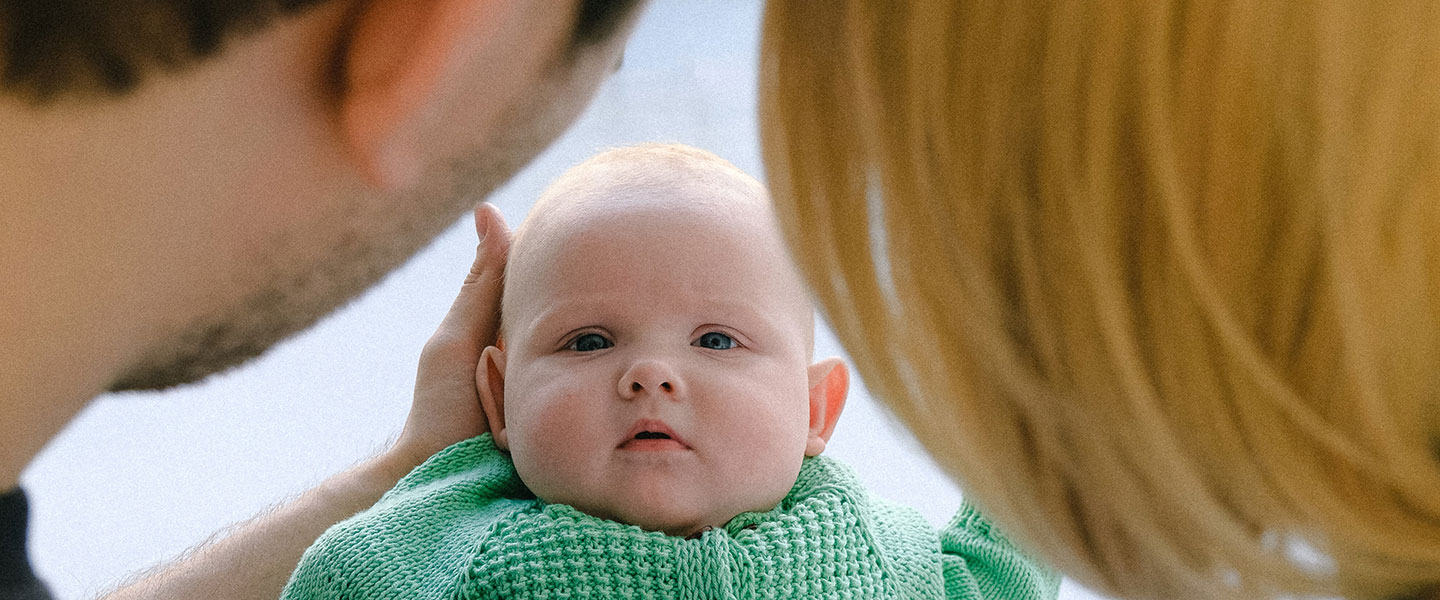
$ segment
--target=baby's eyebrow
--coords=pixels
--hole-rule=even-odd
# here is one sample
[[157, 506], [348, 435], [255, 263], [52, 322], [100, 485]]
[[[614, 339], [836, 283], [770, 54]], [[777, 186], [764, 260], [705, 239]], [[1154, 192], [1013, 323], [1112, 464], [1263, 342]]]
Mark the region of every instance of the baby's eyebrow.
[[[746, 302], [737, 302], [718, 299], [705, 299], [692, 306], [697, 319], [707, 321], [696, 325], [714, 324], [735, 327], [748, 335], [774, 337], [784, 331], [780, 317], [783, 310], [767, 310], [763, 307]], [[624, 300], [610, 300], [600, 297], [552, 302], [542, 306], [532, 319], [522, 325], [520, 330], [532, 337], [538, 334], [545, 334], [547, 325], [557, 319], [573, 313], [588, 313], [585, 320], [597, 323], [615, 323], [637, 318], [632, 311], [625, 308], [628, 303]], [[556, 328], [568, 331], [576, 325], [567, 323]]]
[[[545, 333], [544, 328], [558, 318], [574, 313], [588, 313], [585, 321], [596, 322], [613, 321], [617, 316], [617, 311], [613, 306], [592, 298], [545, 303], [527, 322], [519, 324], [518, 331], [523, 333], [530, 337], [534, 337], [538, 333]], [[566, 324], [565, 331], [572, 329], [574, 325]]]

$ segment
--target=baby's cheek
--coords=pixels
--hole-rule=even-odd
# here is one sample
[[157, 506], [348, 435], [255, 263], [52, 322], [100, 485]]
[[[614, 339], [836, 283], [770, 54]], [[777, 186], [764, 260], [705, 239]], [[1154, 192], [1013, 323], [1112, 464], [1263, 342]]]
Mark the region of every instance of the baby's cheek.
[[769, 447], [752, 446], [748, 448], [750, 454], [737, 463], [734, 475], [737, 482], [730, 488], [735, 495], [737, 512], [766, 511], [771, 509], [781, 501], [794, 485], [803, 459], [803, 448], [780, 448], [777, 444]]
[[769, 510], [793, 487], [803, 458], [808, 428], [808, 410], [802, 414], [790, 409], [772, 412], [734, 431], [734, 459], [730, 466], [731, 475], [736, 481], [736, 488], [745, 490], [743, 501], [747, 510]]
[[529, 405], [514, 412], [514, 420], [507, 419], [513, 459], [521, 479], [539, 496], [551, 502], [566, 502], [573, 489], [582, 484], [583, 478], [590, 469], [588, 458], [594, 455], [593, 440], [597, 435], [586, 426], [594, 422], [593, 416], [584, 414], [568, 399], [556, 398], [551, 401]]

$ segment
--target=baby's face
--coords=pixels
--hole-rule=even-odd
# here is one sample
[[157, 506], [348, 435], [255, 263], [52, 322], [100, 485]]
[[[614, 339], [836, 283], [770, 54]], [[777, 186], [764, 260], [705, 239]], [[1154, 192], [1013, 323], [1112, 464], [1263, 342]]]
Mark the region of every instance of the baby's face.
[[681, 536], [722, 524], [741, 512], [772, 509], [794, 484], [811, 435], [808, 368], [813, 320], [807, 296], [792, 270], [764, 210], [726, 213], [673, 200], [658, 203], [644, 197], [610, 204], [572, 219], [556, 219], [517, 242], [526, 245], [525, 255], [514, 257], [506, 292], [507, 347], [503, 353], [490, 348], [481, 369], [503, 377], [503, 390], [482, 382], [502, 396], [503, 428], [496, 440], [509, 449], [522, 480], [542, 500], [572, 505], [589, 514]]

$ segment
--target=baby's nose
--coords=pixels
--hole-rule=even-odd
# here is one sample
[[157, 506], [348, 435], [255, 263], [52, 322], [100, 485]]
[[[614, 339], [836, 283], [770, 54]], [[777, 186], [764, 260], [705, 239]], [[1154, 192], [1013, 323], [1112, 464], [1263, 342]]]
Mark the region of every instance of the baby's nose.
[[656, 360], [649, 359], [637, 361], [629, 368], [620, 381], [620, 394], [622, 398], [633, 399], [644, 393], [658, 393], [672, 396], [679, 392], [679, 379], [676, 372], [666, 363]]

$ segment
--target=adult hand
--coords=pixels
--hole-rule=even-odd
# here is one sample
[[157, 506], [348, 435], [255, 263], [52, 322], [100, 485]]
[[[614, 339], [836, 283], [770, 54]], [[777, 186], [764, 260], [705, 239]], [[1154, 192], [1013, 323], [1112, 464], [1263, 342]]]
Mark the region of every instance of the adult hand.
[[412, 407], [400, 436], [390, 452], [398, 454], [414, 467], [446, 446], [488, 431], [488, 423], [478, 398], [475, 373], [483, 348], [497, 342], [504, 269], [510, 243], [510, 232], [497, 208], [487, 202], [475, 208], [475, 225], [480, 239], [474, 261], [456, 299], [436, 331], [423, 348], [419, 363]]

